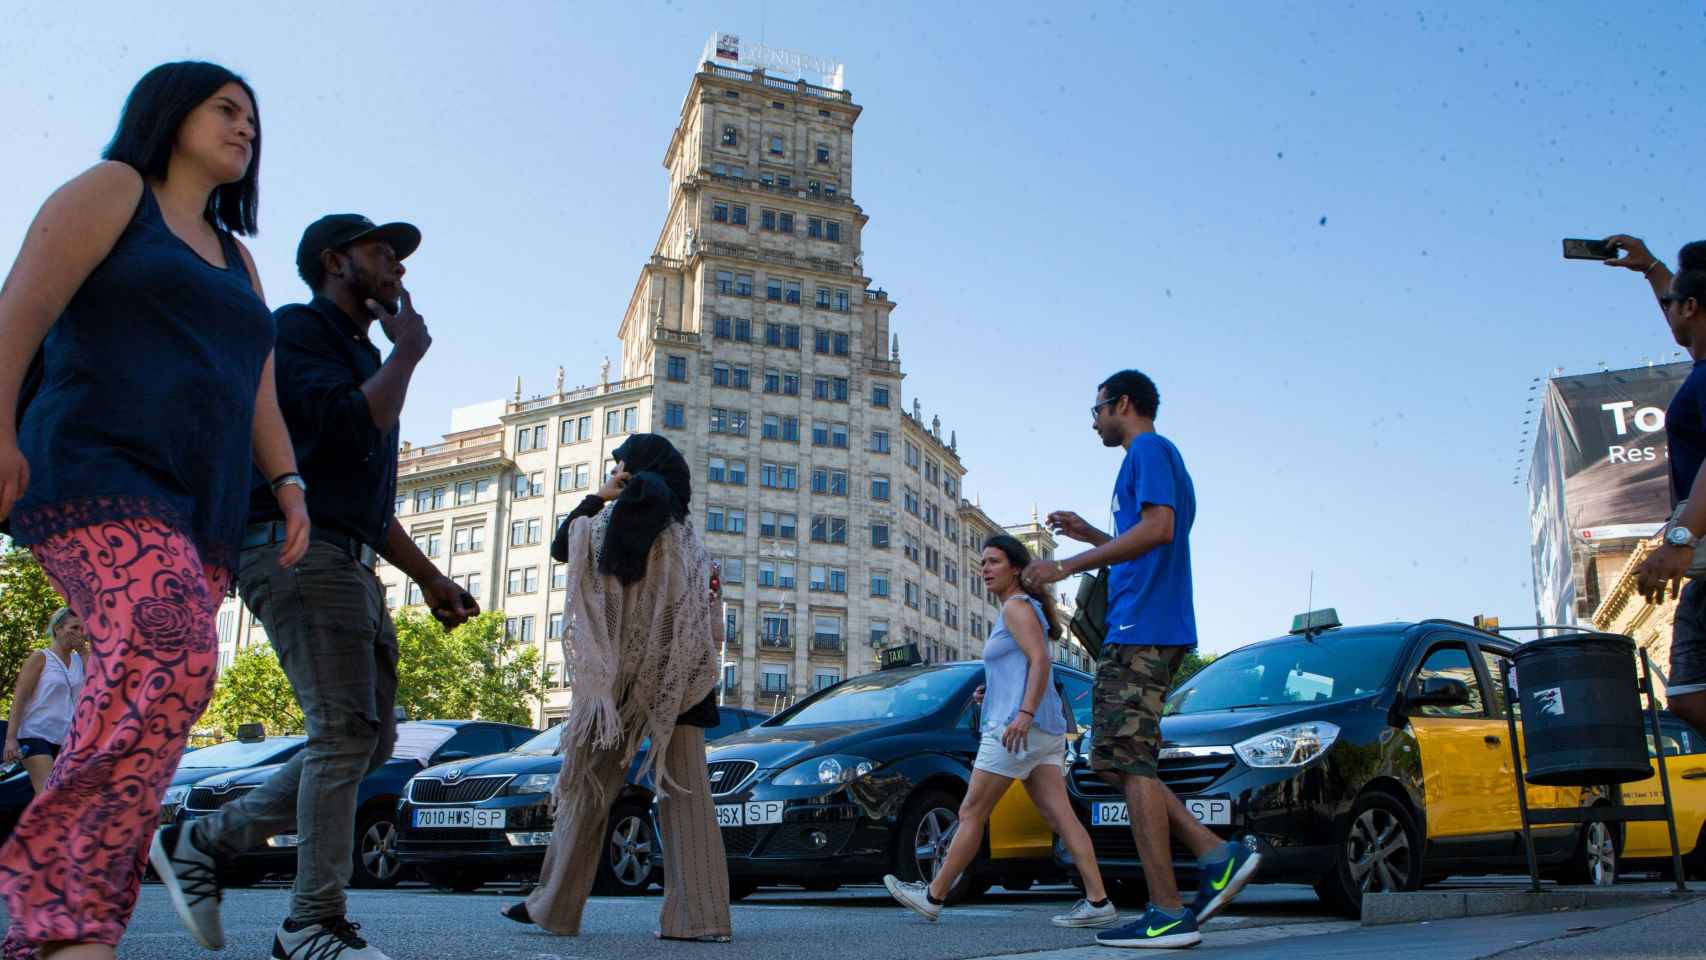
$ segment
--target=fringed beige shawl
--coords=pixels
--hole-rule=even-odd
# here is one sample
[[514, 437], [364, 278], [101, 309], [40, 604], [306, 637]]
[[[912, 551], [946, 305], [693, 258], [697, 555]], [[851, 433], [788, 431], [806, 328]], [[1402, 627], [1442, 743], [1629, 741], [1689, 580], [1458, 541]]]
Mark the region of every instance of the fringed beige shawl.
[[[671, 522], [652, 544], [643, 580], [625, 587], [617, 578], [599, 573], [597, 561], [613, 511], [607, 508], [595, 517], [574, 520], [569, 531], [565, 629], [562, 640], [566, 662], [572, 671], [572, 705], [561, 736], [564, 765], [555, 796], [556, 816], [565, 817], [576, 804], [593, 803], [600, 810], [609, 803], [591, 770], [571, 768], [577, 745], [621, 752], [623, 765], [630, 763], [647, 737], [652, 741], [641, 775], [659, 766], [680, 715], [711, 693], [718, 679], [718, 652], [713, 643], [709, 590], [710, 560], [690, 526]], [[658, 793], [664, 794], [675, 785], [658, 769]]]

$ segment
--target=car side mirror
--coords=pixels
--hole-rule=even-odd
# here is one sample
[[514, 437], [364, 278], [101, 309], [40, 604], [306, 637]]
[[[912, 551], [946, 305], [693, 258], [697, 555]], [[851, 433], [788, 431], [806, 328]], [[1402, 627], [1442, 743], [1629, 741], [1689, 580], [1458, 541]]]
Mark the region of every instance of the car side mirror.
[[1466, 683], [1461, 680], [1445, 677], [1431, 677], [1421, 681], [1418, 687], [1413, 687], [1407, 701], [1410, 706], [1462, 706], [1471, 703], [1470, 693]]

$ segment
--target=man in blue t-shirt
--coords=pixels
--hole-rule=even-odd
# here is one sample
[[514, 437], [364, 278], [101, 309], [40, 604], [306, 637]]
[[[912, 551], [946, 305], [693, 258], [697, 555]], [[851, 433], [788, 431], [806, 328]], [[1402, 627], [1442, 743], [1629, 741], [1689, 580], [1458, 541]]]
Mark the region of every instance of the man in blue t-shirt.
[[[1136, 923], [1098, 934], [1100, 944], [1129, 947], [1189, 947], [1201, 941], [1197, 926], [1229, 903], [1256, 872], [1260, 855], [1237, 842], [1223, 842], [1196, 820], [1158, 776], [1161, 710], [1177, 669], [1197, 642], [1188, 539], [1196, 514], [1195, 489], [1177, 447], [1154, 431], [1159, 395], [1152, 380], [1137, 370], [1124, 370], [1101, 383], [1092, 409], [1093, 427], [1105, 446], [1126, 449], [1114, 489], [1112, 507], [1117, 535], [1104, 534], [1071, 511], [1051, 511], [1047, 520], [1056, 533], [1092, 545], [1093, 549], [1062, 561], [1033, 561], [1024, 574], [1027, 585], [1036, 587], [1108, 566], [1107, 632], [1095, 677], [1091, 766], [1107, 781], [1122, 788], [1151, 900], [1150, 908]], [[1170, 844], [1172, 830], [1197, 857], [1199, 892], [1188, 912], [1182, 904], [1173, 871]]]

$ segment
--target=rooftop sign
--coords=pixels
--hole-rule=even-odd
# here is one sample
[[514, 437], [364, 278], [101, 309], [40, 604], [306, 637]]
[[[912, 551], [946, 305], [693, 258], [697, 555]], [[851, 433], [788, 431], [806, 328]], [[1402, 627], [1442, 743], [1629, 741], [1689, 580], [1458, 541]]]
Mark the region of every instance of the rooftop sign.
[[832, 59], [769, 46], [761, 43], [743, 43], [738, 35], [718, 32], [711, 35], [704, 50], [702, 61], [743, 69], [763, 69], [767, 75], [800, 80], [837, 91], [845, 90], [845, 66]]

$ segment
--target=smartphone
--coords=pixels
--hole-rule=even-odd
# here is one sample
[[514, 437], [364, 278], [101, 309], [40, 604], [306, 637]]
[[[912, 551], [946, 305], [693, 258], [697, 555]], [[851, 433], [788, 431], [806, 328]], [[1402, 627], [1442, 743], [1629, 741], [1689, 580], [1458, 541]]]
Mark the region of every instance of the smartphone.
[[1562, 241], [1564, 258], [1582, 260], [1611, 260], [1618, 258], [1618, 251], [1615, 245], [1603, 240], [1573, 239], [1567, 238]]

